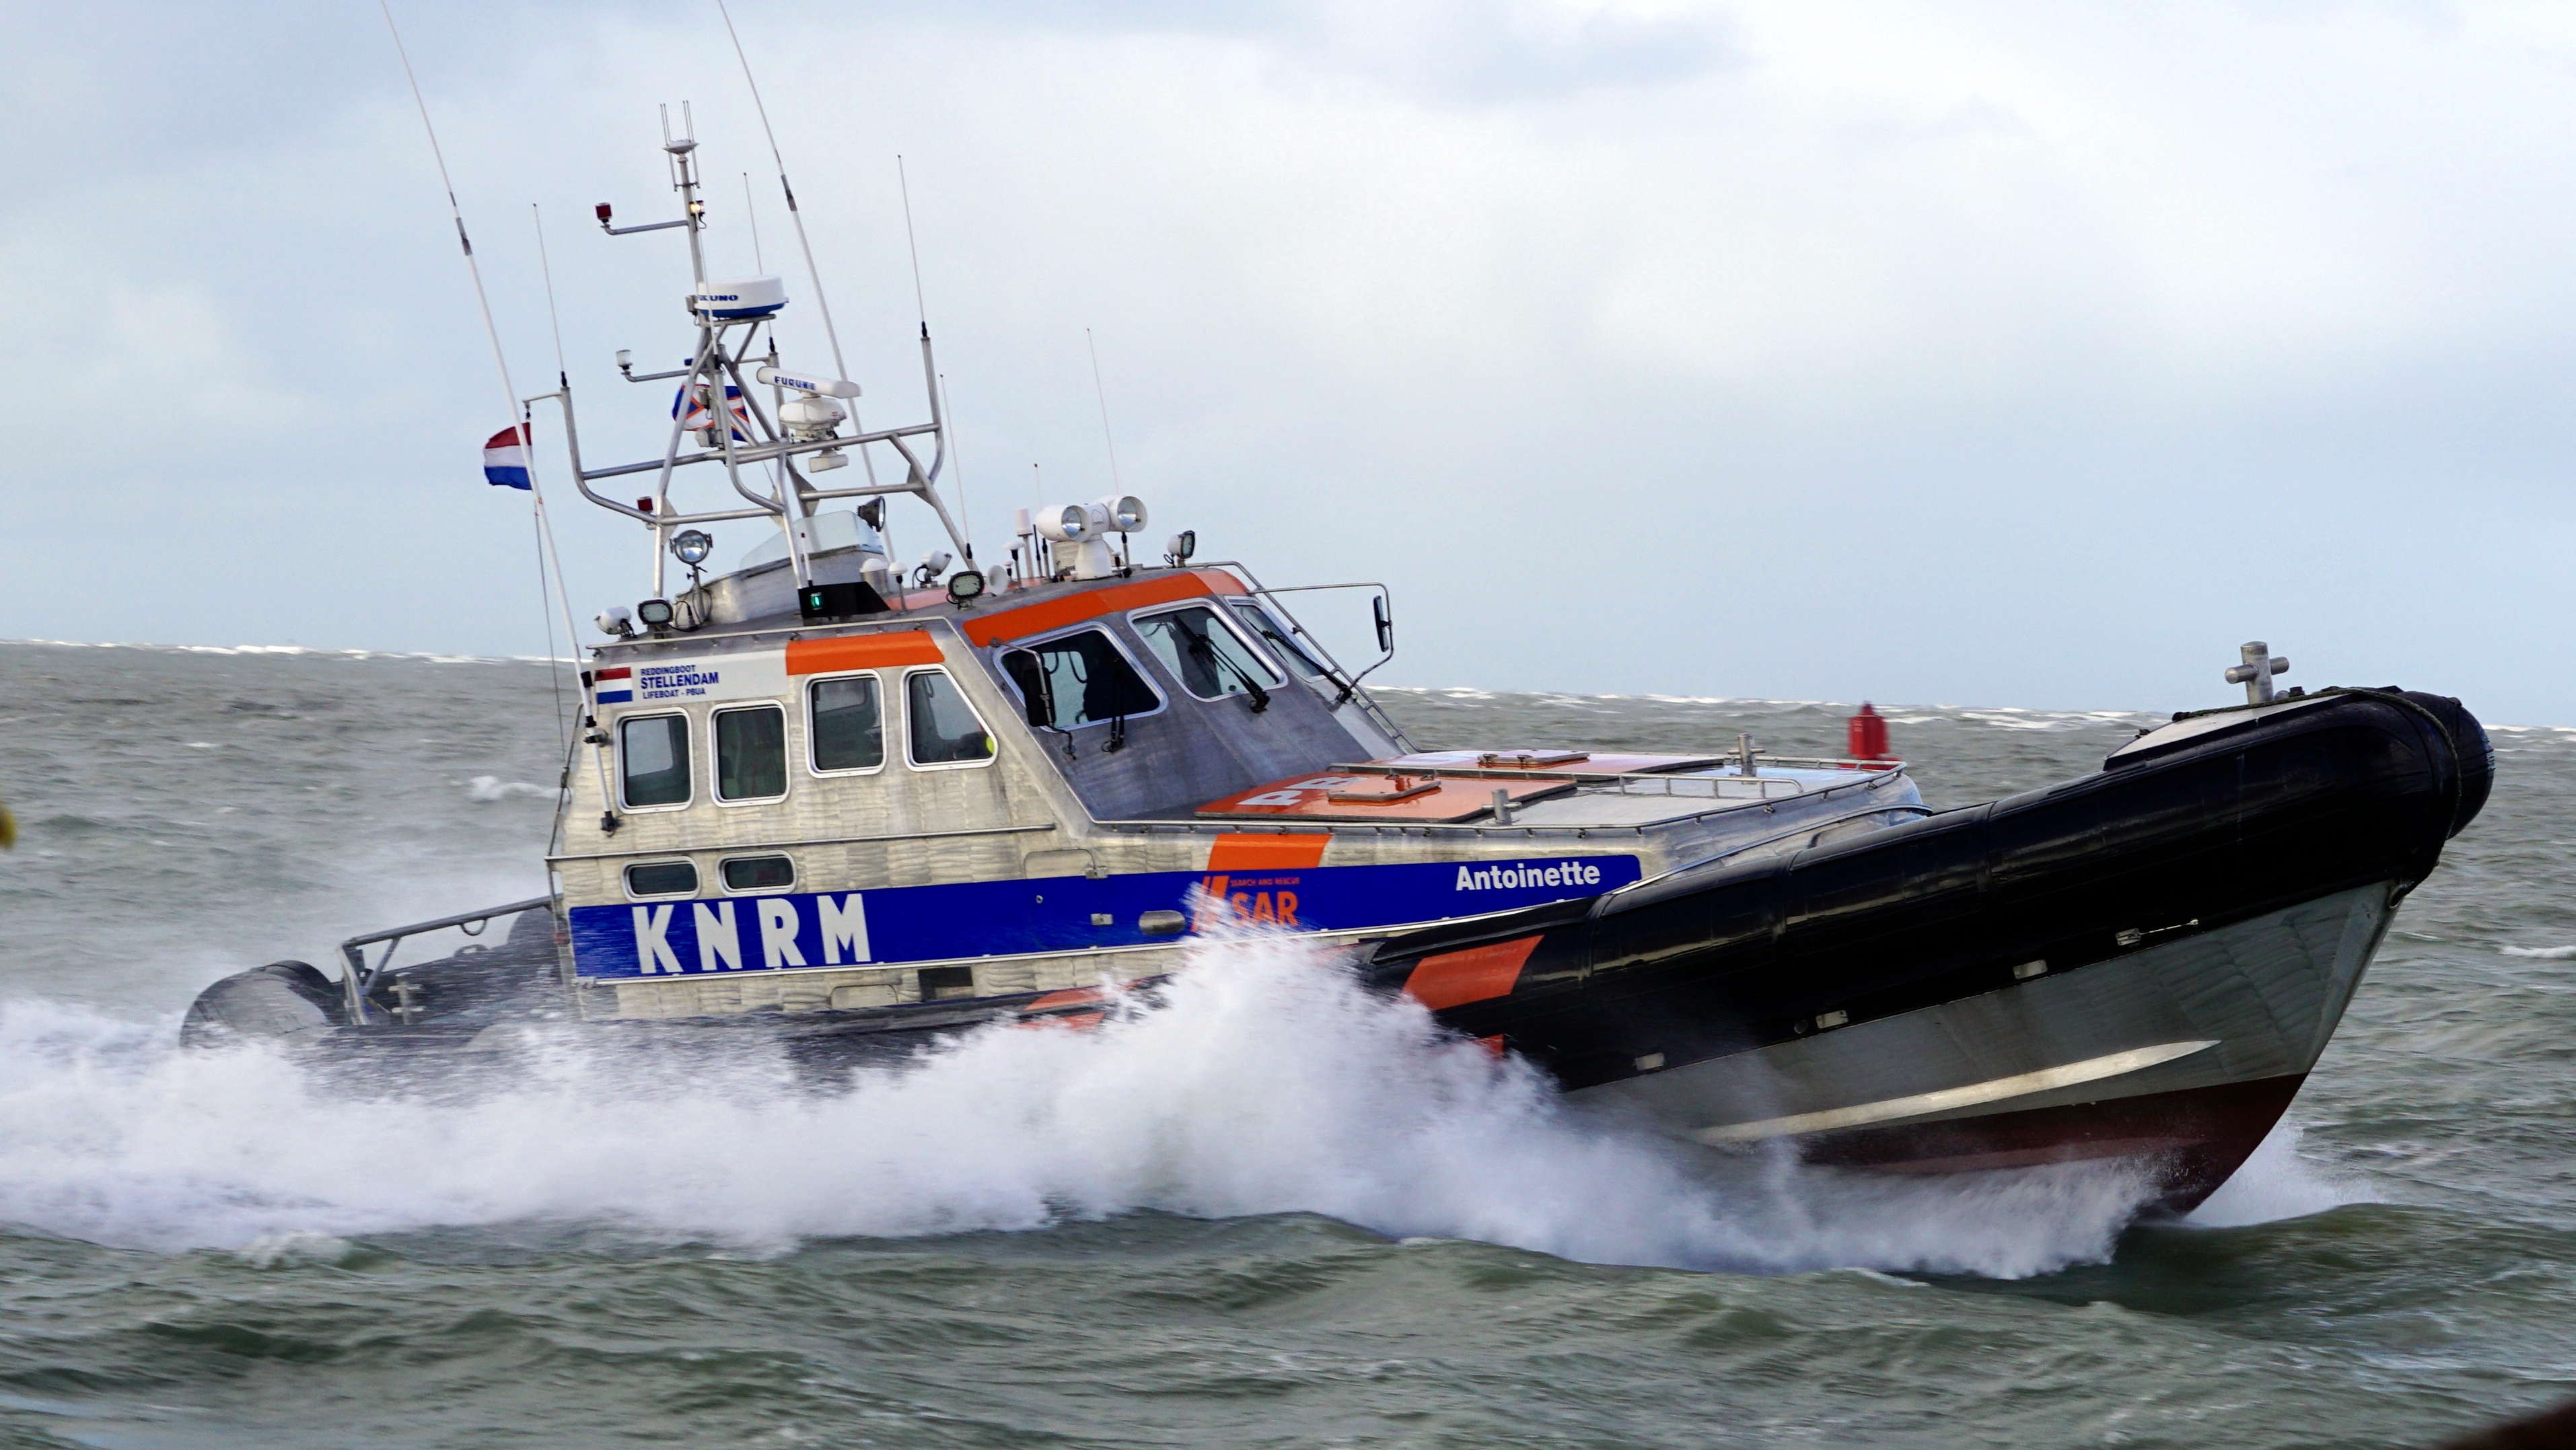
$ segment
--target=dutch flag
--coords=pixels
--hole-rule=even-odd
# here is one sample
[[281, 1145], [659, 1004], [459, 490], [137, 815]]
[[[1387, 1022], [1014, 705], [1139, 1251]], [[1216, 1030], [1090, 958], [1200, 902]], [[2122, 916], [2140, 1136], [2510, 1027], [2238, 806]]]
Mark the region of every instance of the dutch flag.
[[514, 427], [505, 429], [492, 436], [483, 447], [483, 465], [487, 483], [496, 486], [507, 486], [525, 490], [533, 489], [525, 449], [520, 440], [520, 430]]

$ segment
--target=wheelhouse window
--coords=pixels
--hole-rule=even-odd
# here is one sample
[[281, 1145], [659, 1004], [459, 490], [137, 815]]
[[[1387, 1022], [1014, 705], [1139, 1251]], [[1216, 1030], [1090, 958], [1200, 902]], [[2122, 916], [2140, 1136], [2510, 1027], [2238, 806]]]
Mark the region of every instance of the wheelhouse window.
[[1241, 694], [1253, 695], [1257, 706], [1267, 705], [1268, 689], [1280, 683], [1280, 676], [1206, 606], [1195, 606], [1138, 619], [1135, 627], [1165, 666], [1193, 695], [1210, 700]]
[[1160, 699], [1104, 631], [1088, 629], [1005, 653], [1000, 660], [1004, 671], [1021, 693], [1029, 725], [1064, 730], [1152, 712], [1161, 706]]
[[812, 768], [818, 772], [863, 771], [882, 767], [885, 755], [878, 680], [872, 674], [819, 680], [808, 686], [809, 746]]
[[792, 863], [788, 857], [780, 855], [728, 859], [722, 863], [721, 872], [726, 889], [737, 892], [787, 889], [794, 884], [795, 875]]
[[906, 677], [909, 759], [916, 766], [983, 764], [994, 757], [994, 740], [958, 687], [944, 670], [925, 670]]
[[694, 895], [698, 886], [698, 875], [694, 865], [686, 860], [632, 864], [625, 869], [625, 880], [629, 894], [636, 897]]
[[786, 795], [785, 714], [783, 707], [766, 705], [717, 711], [713, 717], [716, 746], [716, 794], [719, 801], [730, 802], [775, 799]]
[[689, 736], [687, 717], [675, 714], [626, 719], [619, 725], [619, 758], [624, 802], [629, 809], [683, 805], [690, 799]]
[[1256, 602], [1239, 598], [1229, 602], [1241, 621], [1298, 675], [1317, 679], [1325, 674], [1324, 668], [1307, 654], [1269, 612]]

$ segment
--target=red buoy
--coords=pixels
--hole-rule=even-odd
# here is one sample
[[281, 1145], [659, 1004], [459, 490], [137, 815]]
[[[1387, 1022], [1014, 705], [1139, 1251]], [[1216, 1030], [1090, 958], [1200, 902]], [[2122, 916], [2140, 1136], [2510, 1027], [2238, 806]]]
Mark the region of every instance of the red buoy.
[[1889, 750], [1888, 732], [1885, 719], [1876, 712], [1870, 703], [1864, 702], [1857, 713], [1848, 720], [1847, 753], [1849, 758], [1862, 761], [1881, 761], [1894, 759]]

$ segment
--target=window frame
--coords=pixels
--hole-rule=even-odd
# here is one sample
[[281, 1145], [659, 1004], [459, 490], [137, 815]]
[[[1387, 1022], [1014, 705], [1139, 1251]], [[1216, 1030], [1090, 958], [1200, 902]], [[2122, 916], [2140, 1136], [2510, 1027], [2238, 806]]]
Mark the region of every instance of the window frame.
[[[792, 772], [785, 769], [785, 757], [793, 746], [787, 738], [787, 710], [783, 701], [753, 699], [713, 705], [708, 710], [708, 747], [710, 798], [720, 809], [775, 804], [787, 799], [792, 783]], [[781, 717], [782, 785], [778, 794], [754, 797], [726, 798], [721, 791], [720, 733], [716, 718], [722, 714], [747, 712], [762, 709], [776, 710]]]
[[[632, 861], [621, 867], [619, 873], [622, 888], [629, 900], [650, 901], [676, 901], [696, 898], [703, 886], [703, 875], [694, 859], [686, 856], [671, 859]], [[642, 893], [635, 890], [630, 873], [641, 867], [682, 865], [689, 867], [692, 873], [692, 883], [688, 890], [681, 892]]]
[[[721, 857], [716, 864], [716, 886], [726, 896], [751, 896], [769, 895], [796, 891], [801, 873], [792, 854], [783, 851], [766, 850], [758, 852]], [[784, 886], [744, 888], [735, 888], [726, 876], [726, 868], [737, 861], [782, 860], [789, 865], [789, 880]]]
[[[942, 664], [905, 668], [901, 676], [903, 699], [903, 733], [904, 756], [908, 768], [914, 771], [939, 771], [989, 768], [999, 760], [1000, 736], [982, 716], [956, 675]], [[993, 745], [992, 751], [979, 760], [920, 762], [912, 757], [913, 739], [912, 720], [914, 708], [911, 685], [915, 677], [938, 674], [948, 680]]]
[[[1216, 598], [1194, 598], [1176, 604], [1131, 612], [1126, 619], [1141, 641], [1145, 640], [1143, 625], [1152, 619], [1196, 609], [1205, 610], [1254, 660], [1273, 672], [1274, 680], [1262, 683], [1264, 691], [1275, 692], [1302, 678], [1270, 659], [1255, 642], [1245, 639], [1242, 629], [1229, 616], [1233, 611]], [[1175, 669], [1174, 683], [1193, 700], [1212, 704], [1249, 696], [1250, 691], [1236, 691], [1210, 696], [1197, 695]], [[1148, 653], [1152, 653], [1151, 643], [1146, 642]], [[1160, 656], [1155, 655], [1156, 664], [1161, 664]]]
[[[684, 811], [695, 805], [694, 753], [685, 737], [691, 730], [691, 716], [687, 710], [656, 710], [622, 715], [615, 720], [616, 786], [619, 808], [626, 813]], [[678, 802], [637, 805], [627, 799], [626, 790], [630, 778], [625, 764], [627, 747], [625, 735], [627, 726], [647, 720], [673, 718], [681, 721], [684, 735], [679, 757], [686, 765], [689, 778], [689, 793]]]
[[[1002, 682], [1006, 695], [1018, 704], [1017, 720], [1029, 729], [1070, 734], [1079, 730], [1112, 724], [1116, 718], [1131, 722], [1167, 712], [1172, 703], [1157, 685], [1149, 669], [1103, 620], [1092, 619], [1041, 635], [1010, 640], [992, 647], [991, 655], [993, 671]], [[1039, 726], [1028, 723], [1028, 701], [1002, 660], [1010, 654], [1038, 647], [1088, 631], [1102, 635], [1156, 702], [1151, 710], [1133, 712], [1121, 717], [1088, 721], [1074, 726]]]
[[[806, 739], [801, 754], [810, 776], [819, 779], [867, 776], [883, 773], [891, 764], [892, 752], [886, 748], [885, 734], [890, 712], [887, 707], [885, 682], [879, 669], [839, 671], [806, 677], [802, 697], [804, 711], [800, 725]], [[876, 766], [827, 768], [819, 767], [814, 760], [815, 729], [814, 724], [813, 693], [818, 685], [832, 681], [865, 678], [876, 687], [880, 753], [880, 760]]]

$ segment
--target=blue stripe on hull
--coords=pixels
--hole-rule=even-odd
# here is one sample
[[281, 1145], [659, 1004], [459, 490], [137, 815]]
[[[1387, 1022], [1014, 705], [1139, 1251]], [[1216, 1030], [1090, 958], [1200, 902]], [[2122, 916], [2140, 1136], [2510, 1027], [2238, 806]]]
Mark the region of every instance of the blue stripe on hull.
[[867, 965], [1162, 944], [1172, 938], [1145, 936], [1137, 919], [1148, 910], [1186, 910], [1194, 886], [1242, 919], [1314, 930], [1352, 930], [1399, 926], [1593, 895], [1640, 879], [1635, 856], [1584, 856], [1203, 873], [1188, 872], [987, 881], [870, 890], [574, 907], [569, 914], [577, 971], [584, 978], [625, 978], [805, 967]]

